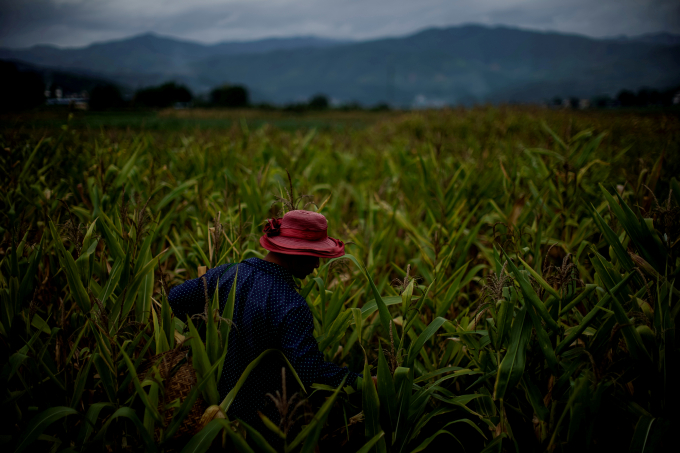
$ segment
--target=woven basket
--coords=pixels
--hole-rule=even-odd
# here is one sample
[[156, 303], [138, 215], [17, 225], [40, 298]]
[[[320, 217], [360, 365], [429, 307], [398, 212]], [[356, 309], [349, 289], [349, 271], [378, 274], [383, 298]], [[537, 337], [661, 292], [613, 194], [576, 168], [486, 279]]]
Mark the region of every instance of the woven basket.
[[[181, 405], [191, 390], [197, 383], [195, 372], [190, 360], [180, 363], [187, 357], [188, 349], [180, 347], [152, 357], [148, 359], [140, 376], [145, 376], [152, 371], [152, 365], [157, 364], [164, 383], [165, 392], [163, 400], [159, 402], [158, 411], [163, 413], [163, 407], [179, 397]], [[198, 431], [201, 418], [208, 406], [203, 398], [199, 395], [191, 410], [176, 433], [174, 437], [180, 437], [194, 434]], [[175, 409], [165, 410], [163, 427], [168, 428]], [[156, 438], [160, 438], [160, 427], [158, 427], [155, 434]]]

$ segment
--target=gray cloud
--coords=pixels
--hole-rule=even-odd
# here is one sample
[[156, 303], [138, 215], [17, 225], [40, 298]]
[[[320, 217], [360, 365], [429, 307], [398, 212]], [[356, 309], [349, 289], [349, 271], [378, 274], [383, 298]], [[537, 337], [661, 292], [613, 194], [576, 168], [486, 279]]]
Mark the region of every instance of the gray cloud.
[[0, 47], [22, 47], [38, 44], [51, 44], [65, 46], [82, 46], [92, 42], [121, 38], [150, 31], [179, 38], [205, 42], [252, 39], [275, 36], [314, 35], [333, 38], [362, 39], [403, 35], [431, 26], [446, 26], [467, 23], [498, 24], [595, 36], [632, 35], [662, 31], [680, 33], [680, 3], [676, 0], [513, 0], [228, 0], [144, 0], [0, 0]]

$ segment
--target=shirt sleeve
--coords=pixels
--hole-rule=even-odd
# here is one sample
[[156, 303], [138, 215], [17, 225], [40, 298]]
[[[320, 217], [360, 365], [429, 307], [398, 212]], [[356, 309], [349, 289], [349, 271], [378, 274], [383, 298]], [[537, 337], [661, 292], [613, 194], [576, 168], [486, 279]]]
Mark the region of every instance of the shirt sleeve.
[[281, 349], [291, 363], [305, 386], [315, 383], [330, 385], [336, 387], [341, 384], [343, 377], [348, 376], [345, 385], [352, 385], [359, 375], [335, 364], [324, 360], [323, 354], [319, 351], [318, 344], [313, 334], [313, 322], [312, 313], [306, 305], [301, 305], [291, 310], [285, 317], [281, 326]]
[[[171, 289], [168, 295], [168, 302], [176, 317], [185, 322], [187, 318], [205, 311], [206, 293], [209, 301], [211, 300], [219, 279], [229, 265], [225, 264], [209, 270], [202, 277], [187, 281]], [[207, 283], [207, 292], [204, 282], [204, 278]]]

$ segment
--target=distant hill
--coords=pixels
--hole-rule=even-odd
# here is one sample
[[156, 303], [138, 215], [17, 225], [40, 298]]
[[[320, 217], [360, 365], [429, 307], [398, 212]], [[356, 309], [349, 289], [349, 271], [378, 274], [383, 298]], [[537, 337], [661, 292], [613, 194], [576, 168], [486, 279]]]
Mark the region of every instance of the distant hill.
[[[100, 75], [82, 72], [72, 72], [60, 69], [36, 65], [16, 60], [0, 60], [3, 70], [8, 70], [12, 67], [20, 73], [25, 73], [36, 74], [41, 78], [46, 89], [48, 89], [53, 85], [61, 88], [65, 94], [78, 93], [85, 91], [90, 91], [95, 87], [116, 84], [116, 82]], [[131, 93], [129, 88], [125, 86], [119, 86], [125, 91]]]
[[510, 27], [466, 26], [428, 29], [405, 37], [355, 42], [341, 42], [309, 38], [291, 38], [205, 45], [150, 35], [144, 35], [125, 40], [96, 44], [80, 49], [64, 49], [42, 46], [21, 50], [0, 49], [0, 59], [9, 57], [38, 64], [97, 73], [128, 86], [142, 86], [172, 80], [186, 84], [199, 94], [225, 82], [243, 84], [250, 88], [253, 100], [280, 103], [304, 100], [316, 93], [323, 93], [338, 101], [357, 101], [368, 104], [384, 101], [402, 105], [432, 105], [487, 102], [535, 102], [549, 99], [556, 95], [586, 97], [642, 87], [661, 88], [680, 84], [680, 47], [660, 36], [634, 39], [594, 39], [583, 36], [521, 30]]
[[0, 49], [0, 59], [16, 59], [35, 64], [51, 67], [58, 67], [122, 75], [139, 74], [151, 74], [156, 75], [169, 74], [178, 75], [191, 72], [191, 65], [203, 59], [211, 57], [215, 58], [243, 54], [257, 54], [280, 50], [288, 50], [304, 48], [326, 48], [346, 42], [313, 37], [273, 38], [251, 41], [224, 42], [210, 45], [164, 37], [152, 33], [148, 33], [121, 40], [93, 44], [82, 48], [60, 48], [55, 46], [43, 45], [34, 46], [26, 49]]
[[676, 34], [665, 32], [659, 33], [650, 33], [631, 37], [625, 36], [619, 36], [612, 39], [624, 42], [641, 42], [653, 44], [672, 46], [676, 46], [680, 45], [680, 34]]

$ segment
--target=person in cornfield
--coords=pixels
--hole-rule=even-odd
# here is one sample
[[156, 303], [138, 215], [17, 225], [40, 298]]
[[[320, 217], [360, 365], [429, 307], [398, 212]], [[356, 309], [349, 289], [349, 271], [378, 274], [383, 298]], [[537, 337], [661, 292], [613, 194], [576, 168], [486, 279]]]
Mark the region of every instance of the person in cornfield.
[[[220, 313], [222, 312], [236, 275], [235, 307], [232, 321], [234, 325], [229, 334], [229, 346], [221, 378], [218, 385], [221, 400], [233, 388], [247, 366], [266, 349], [281, 350], [294, 368], [305, 386], [317, 383], [338, 387], [346, 377], [345, 385], [355, 385], [360, 375], [330, 362], [325, 361], [314, 336], [313, 316], [304, 298], [298, 293], [294, 277], [302, 279], [318, 268], [320, 258], [336, 258], [344, 255], [344, 242], [327, 236], [327, 219], [319, 213], [301, 210], [294, 210], [286, 213], [283, 218], [267, 219], [259, 244], [270, 252], [263, 258], [249, 258], [238, 264], [225, 264], [210, 270], [201, 278], [191, 280], [173, 288], [169, 293], [169, 302], [176, 316], [183, 320], [196, 314], [203, 313], [207, 296], [211, 301], [219, 280]], [[228, 412], [229, 419], [240, 419], [259, 430], [270, 440], [272, 433], [266, 428], [257, 413], [261, 412], [277, 425], [280, 419], [279, 412], [267, 394], [275, 395], [282, 386], [281, 361], [267, 360], [254, 369], [237, 395]], [[295, 381], [288, 379], [289, 385]]]

